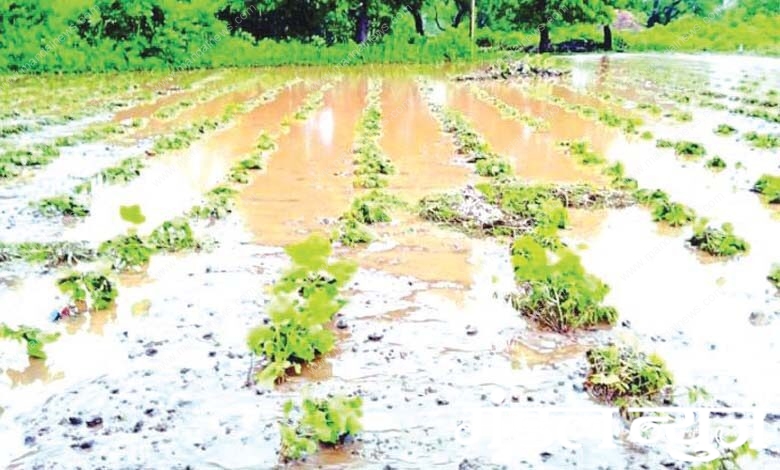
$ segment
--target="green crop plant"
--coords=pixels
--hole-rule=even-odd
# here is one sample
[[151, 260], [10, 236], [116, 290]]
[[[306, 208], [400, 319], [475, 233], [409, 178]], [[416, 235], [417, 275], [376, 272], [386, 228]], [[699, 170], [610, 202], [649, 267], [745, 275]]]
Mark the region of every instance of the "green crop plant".
[[727, 166], [726, 162], [722, 158], [718, 156], [714, 156], [705, 163], [705, 167], [714, 171], [720, 171], [726, 168]]
[[749, 142], [753, 147], [763, 149], [772, 149], [780, 147], [780, 134], [760, 134], [754, 131], [752, 131], [747, 133], [743, 134], [743, 138]]
[[121, 235], [113, 239], [102, 242], [99, 246], [97, 251], [100, 256], [108, 259], [111, 263], [112, 269], [119, 271], [124, 271], [130, 269], [136, 269], [147, 265], [151, 258], [151, 256], [154, 252], [154, 248], [149, 246], [144, 240], [136, 234], [132, 233], [126, 235]]
[[112, 306], [118, 294], [116, 287], [105, 275], [97, 272], [93, 272], [81, 273], [75, 272], [57, 280], [57, 284], [62, 292], [68, 295], [73, 302], [78, 303], [85, 303], [88, 309], [98, 311], [107, 309]]
[[372, 224], [380, 222], [388, 222], [391, 220], [390, 211], [392, 208], [401, 206], [403, 202], [388, 193], [377, 190], [373, 190], [354, 199], [351, 206], [349, 213], [354, 219], [362, 223], [368, 224]]
[[703, 218], [696, 221], [693, 227], [694, 231], [693, 235], [688, 241], [693, 247], [697, 249], [718, 257], [728, 257], [748, 252], [750, 247], [747, 241], [733, 234], [733, 226], [729, 223], [723, 223], [720, 229], [708, 226], [708, 220]]
[[489, 158], [478, 160], [475, 165], [476, 173], [481, 176], [494, 177], [511, 174], [512, 168], [509, 163], [500, 158], [490, 157]]
[[523, 295], [517, 295], [512, 298], [512, 305], [524, 316], [544, 327], [557, 332], [564, 332], [574, 329], [614, 323], [617, 319], [617, 311], [612, 307], [600, 305], [609, 291], [609, 287], [597, 278], [585, 271], [578, 256], [566, 248], [562, 248], [556, 253], [558, 257], [556, 262], [551, 261], [545, 248], [530, 235], [522, 235], [512, 245], [512, 262], [517, 282], [526, 287], [527, 293]]
[[780, 290], [780, 263], [773, 264], [773, 265], [767, 278], [776, 288]]
[[141, 172], [144, 167], [143, 161], [139, 158], [128, 158], [121, 161], [117, 166], [106, 168], [100, 171], [98, 175], [98, 179], [103, 182], [111, 184], [124, 184], [140, 176]]
[[664, 360], [655, 354], [648, 354], [626, 345], [610, 345], [605, 347], [591, 349], [585, 354], [589, 367], [584, 386], [591, 396], [600, 402], [616, 405], [622, 409], [633, 406], [643, 406], [651, 404], [659, 404], [671, 391], [674, 379]]
[[306, 455], [315, 453], [322, 444], [331, 446], [344, 443], [346, 439], [356, 436], [362, 429], [361, 419], [363, 415], [361, 397], [334, 396], [326, 399], [304, 399], [300, 407], [301, 415], [296, 423], [292, 424], [291, 414], [295, 408], [292, 401], [287, 401], [283, 407], [285, 422], [280, 424], [281, 438], [281, 456], [286, 461], [299, 459]]
[[676, 202], [671, 202], [667, 200], [663, 201], [656, 200], [652, 204], [652, 214], [653, 220], [657, 222], [662, 221], [673, 227], [678, 227], [687, 225], [694, 221], [696, 216], [693, 210], [686, 206]]
[[159, 250], [172, 253], [188, 250], [197, 249], [200, 245], [194, 237], [193, 232], [187, 220], [181, 218], [167, 221], [166, 221], [152, 232], [145, 243], [154, 250]]
[[89, 208], [77, 201], [75, 197], [71, 195], [62, 195], [42, 199], [34, 204], [39, 213], [48, 217], [60, 216], [81, 217], [86, 217], [90, 213]]
[[727, 124], [721, 123], [712, 131], [716, 134], [722, 136], [728, 136], [738, 133], [737, 129]]
[[205, 194], [205, 200], [201, 205], [197, 205], [191, 209], [189, 215], [194, 218], [199, 219], [222, 219], [232, 212], [235, 197], [238, 193], [236, 190], [226, 186], [218, 186]]
[[567, 153], [573, 156], [577, 161], [579, 163], [583, 165], [597, 165], [605, 163], [606, 159], [592, 150], [586, 141], [582, 140], [576, 141], [565, 141], [560, 143], [559, 145], [567, 149]]
[[568, 224], [568, 214], [562, 202], [554, 195], [551, 187], [540, 185], [531, 186], [515, 183], [493, 185], [486, 183], [476, 185], [476, 188], [484, 194], [488, 201], [499, 206], [505, 212], [533, 221], [535, 225], [549, 225], [559, 228], [566, 228]]
[[780, 203], [780, 176], [764, 174], [757, 180], [752, 189], [753, 191], [763, 195], [769, 204], [776, 204]]
[[355, 219], [353, 215], [347, 214], [340, 219], [338, 228], [333, 238], [337, 240], [345, 246], [352, 246], [369, 243], [373, 241], [374, 237], [365, 224]]
[[25, 344], [27, 355], [31, 358], [46, 360], [47, 356], [44, 350], [44, 345], [53, 342], [59, 338], [60, 333], [43, 333], [40, 329], [27, 326], [20, 326], [17, 328], [12, 328], [3, 323], [0, 323], [0, 339], [14, 340]]
[[286, 247], [285, 251], [291, 259], [292, 265], [272, 288], [273, 298], [268, 307], [268, 323], [250, 330], [247, 341], [250, 352], [265, 359], [265, 365], [255, 378], [262, 383], [272, 383], [280, 379], [290, 370], [299, 375], [303, 363], [310, 362], [332, 350], [336, 336], [326, 326], [347, 301], [340, 297], [340, 290], [349, 282], [356, 270], [356, 264], [343, 261], [328, 261], [332, 251], [329, 239], [318, 235], [313, 235], [303, 241]]

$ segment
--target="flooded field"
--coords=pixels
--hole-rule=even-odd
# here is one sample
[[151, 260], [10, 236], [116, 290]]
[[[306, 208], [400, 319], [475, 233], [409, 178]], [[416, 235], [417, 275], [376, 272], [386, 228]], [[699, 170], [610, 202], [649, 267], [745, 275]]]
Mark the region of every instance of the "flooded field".
[[[727, 433], [741, 428], [756, 456], [738, 459], [742, 468], [780, 468], [780, 306], [780, 60], [737, 56], [587, 55], [564, 59], [569, 72], [557, 78], [457, 80], [452, 69], [237, 69], [173, 75], [129, 74], [111, 77], [28, 78], [0, 99], [13, 112], [0, 116], [0, 468], [452, 468], [621, 469], [690, 468], [715, 441], [719, 458], [729, 459]], [[251, 354], [246, 340], [250, 329], [268, 322], [275, 286], [291, 263], [283, 248], [314, 234], [331, 238], [334, 258], [352, 261], [358, 270], [341, 291], [347, 303], [326, 325], [335, 333], [334, 349], [269, 387], [253, 380], [268, 359]], [[354, 441], [323, 449], [301, 462], [285, 463], [279, 454], [284, 401], [333, 393], [363, 397], [363, 429]], [[612, 344], [659, 355], [673, 378], [662, 393], [606, 403], [595, 391], [616, 383], [612, 374], [593, 378], [591, 352]], [[638, 438], [624, 412], [627, 405], [698, 409], [682, 447], [649, 431]], [[575, 254], [584, 292], [599, 291], [598, 321], [566, 324], [564, 310], [578, 301], [573, 281], [555, 274]], [[551, 317], [541, 313], [552, 300], [535, 298], [556, 282], [570, 282]], [[553, 254], [544, 281], [529, 260], [536, 247]], [[446, 212], [425, 202], [450, 200], [461, 198]], [[711, 408], [713, 438], [704, 433], [705, 409]]]

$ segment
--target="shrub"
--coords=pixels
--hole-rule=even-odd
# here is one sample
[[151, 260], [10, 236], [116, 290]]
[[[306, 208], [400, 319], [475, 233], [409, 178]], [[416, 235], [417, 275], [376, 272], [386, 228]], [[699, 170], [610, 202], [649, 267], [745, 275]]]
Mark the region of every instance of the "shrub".
[[708, 219], [698, 219], [694, 225], [694, 234], [688, 241], [693, 247], [717, 257], [728, 257], [749, 251], [749, 245], [745, 240], [738, 237], [733, 233], [733, 226], [729, 223], [723, 223], [720, 229], [707, 226]]
[[664, 360], [654, 354], [649, 355], [639, 351], [635, 347], [610, 345], [606, 347], [588, 350], [586, 356], [589, 366], [588, 374], [585, 381], [585, 387], [589, 394], [599, 401], [610, 404], [615, 404], [623, 409], [627, 407], [657, 403], [667, 394], [674, 381], [671, 373], [668, 369]]
[[285, 250], [293, 263], [273, 288], [274, 297], [268, 308], [269, 323], [250, 330], [248, 338], [248, 345], [251, 352], [265, 359], [266, 364], [257, 377], [259, 382], [271, 383], [281, 378], [291, 368], [296, 374], [300, 373], [302, 363], [309, 362], [332, 349], [335, 341], [334, 334], [325, 326], [346, 302], [339, 295], [340, 290], [351, 279], [357, 267], [352, 263], [341, 261], [330, 263], [328, 259], [331, 253], [330, 242], [322, 236], [313, 235], [302, 242], [287, 246]]
[[297, 460], [305, 455], [315, 453], [320, 445], [333, 445], [343, 443], [349, 437], [353, 437], [362, 430], [360, 419], [363, 415], [362, 408], [362, 398], [358, 396], [351, 398], [340, 396], [336, 396], [326, 399], [304, 399], [301, 406], [302, 415], [295, 425], [287, 424], [291, 422], [290, 416], [295, 406], [288, 400], [284, 405], [284, 414], [286, 423], [280, 423], [281, 439], [281, 455], [284, 460]]

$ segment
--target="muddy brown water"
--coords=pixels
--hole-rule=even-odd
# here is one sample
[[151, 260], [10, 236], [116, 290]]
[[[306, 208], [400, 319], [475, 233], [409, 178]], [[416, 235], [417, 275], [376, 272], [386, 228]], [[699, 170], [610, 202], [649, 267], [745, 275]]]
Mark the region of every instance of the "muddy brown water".
[[[287, 262], [280, 248], [313, 232], [329, 232], [360, 190], [353, 188], [352, 144], [367, 92], [366, 74], [383, 78], [381, 147], [398, 169], [386, 190], [410, 203], [431, 192], [454, 190], [476, 180], [472, 168], [458, 164], [451, 139], [440, 131], [418, 91], [413, 75], [430, 69], [352, 69], [324, 95], [324, 105], [277, 137], [278, 148], [240, 193], [235, 212], [224, 221], [195, 223], [197, 236], [218, 241], [214, 250], [174, 256], [158, 254], [143, 273], [121, 276], [116, 309], [52, 324], [47, 312], [66, 300], [55, 286], [56, 270], [17, 271], [0, 264], [0, 322], [33, 325], [63, 336], [47, 347], [48, 361], [28, 360], [21, 345], [0, 340], [0, 466], [15, 468], [143, 468], [154, 467], [273, 468], [278, 466], [278, 422], [284, 400], [329, 393], [360, 393], [364, 398], [364, 429], [356, 443], [322, 452], [298, 468], [610, 468], [659, 468], [680, 463], [659, 444], [642, 448], [629, 442], [615, 415], [602, 436], [598, 414], [609, 409], [592, 401], [582, 390], [585, 350], [608, 341], [629, 341], [665, 357], [680, 387], [699, 385], [730, 407], [766, 406], [769, 412], [780, 413], [780, 388], [767, 378], [779, 368], [780, 299], [765, 278], [772, 263], [779, 261], [780, 220], [749, 189], [761, 173], [778, 173], [777, 152], [752, 149], [738, 136], [723, 138], [711, 132], [722, 121], [745, 131], [777, 132], [760, 121], [689, 106], [694, 118], [689, 124], [649, 119], [647, 127], [658, 138], [695, 140], [727, 161], [728, 169], [713, 174], [699, 162], [682, 161], [671, 153], [528, 95], [519, 84], [483, 83], [478, 85], [518, 109], [552, 121], [548, 132], [530, 132], [519, 122], [502, 119], [497, 109], [476, 99], [465, 86], [434, 74], [438, 100], [464, 113], [495, 150], [513, 160], [518, 176], [529, 181], [603, 183], [596, 171], [579, 167], [555, 145], [560, 140], [584, 138], [611, 161], [621, 161], [642, 187], [659, 188], [718, 224], [727, 220], [752, 246], [749, 254], [729, 261], [703, 260], [684, 245], [691, 228], [670, 230], [653, 222], [645, 208], [570, 212], [571, 227], [561, 235], [580, 256], [586, 269], [612, 286], [606, 301], [621, 313], [616, 328], [565, 335], [541, 332], [521, 318], [503, 299], [515, 286], [506, 242], [466, 237], [399, 210], [392, 222], [371, 227], [378, 239], [367, 247], [335, 250], [361, 267], [349, 288], [336, 350], [274, 390], [243, 387], [250, 362], [244, 339], [249, 328], [261, 322], [271, 286]], [[140, 204], [148, 220], [139, 230], [144, 233], [188, 208], [225, 177], [230, 165], [252, 150], [260, 130], [278, 133], [281, 123], [332, 70], [284, 70], [311, 81], [284, 89], [275, 100], [251, 110], [188, 149], [153, 159], [138, 179], [124, 186], [97, 188], [91, 202], [92, 216], [66, 231], [67, 238], [98, 242], [128, 229], [118, 218], [118, 205]], [[625, 85], [647, 77], [658, 90], [668, 86], [661, 78], [693, 70], [715, 88], [731, 73], [723, 61], [756, 76], [780, 77], [778, 59], [634, 56], [576, 58], [575, 73], [554, 93], [574, 102], [602, 104], [576, 90], [609, 91], [627, 99], [636, 98]], [[176, 123], [220, 115], [228, 104], [260, 96], [263, 85], [186, 109]], [[743, 462], [744, 469], [780, 467], [780, 432], [776, 417], [762, 423], [767, 437], [756, 461]], [[37, 230], [62, 229], [58, 221], [20, 220], [6, 226], [0, 240], [20, 239]], [[187, 95], [183, 91], [133, 111], [148, 114]], [[95, 419], [104, 421], [99, 428], [70, 424], [69, 418]], [[766, 87], [780, 88], [775, 77]]]

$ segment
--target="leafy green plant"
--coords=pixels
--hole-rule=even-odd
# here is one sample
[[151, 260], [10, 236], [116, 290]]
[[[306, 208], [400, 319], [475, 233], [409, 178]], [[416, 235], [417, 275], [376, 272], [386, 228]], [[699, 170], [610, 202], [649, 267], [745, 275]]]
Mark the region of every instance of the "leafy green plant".
[[777, 289], [780, 289], [780, 263], [778, 263], [773, 265], [771, 270], [767, 278]]
[[582, 140], [576, 141], [566, 141], [559, 143], [562, 147], [566, 148], [569, 154], [575, 157], [578, 162], [583, 165], [597, 165], [605, 163], [606, 159], [592, 150], [586, 141]]
[[339, 293], [356, 271], [356, 265], [343, 261], [329, 262], [331, 248], [329, 240], [319, 235], [313, 235], [301, 242], [284, 248], [293, 264], [273, 287], [274, 297], [268, 308], [269, 323], [250, 330], [247, 341], [251, 352], [266, 359], [265, 366], [257, 376], [257, 380], [264, 383], [271, 383], [282, 378], [290, 370], [300, 374], [302, 363], [313, 361], [317, 357], [330, 351], [334, 347], [335, 336], [326, 326], [346, 302]]
[[733, 233], [733, 226], [729, 223], [723, 223], [720, 229], [708, 226], [708, 220], [703, 218], [696, 221], [693, 227], [694, 231], [693, 235], [688, 241], [693, 247], [697, 249], [718, 257], [728, 257], [748, 252], [750, 247], [746, 241]]
[[96, 272], [81, 273], [75, 272], [57, 280], [57, 284], [62, 292], [69, 295], [72, 301], [76, 303], [85, 303], [90, 310], [104, 310], [110, 307], [114, 302], [118, 293], [114, 284], [103, 274]]
[[98, 248], [98, 254], [110, 260], [112, 268], [119, 271], [145, 266], [149, 262], [155, 249], [147, 245], [137, 234], [131, 233], [127, 235], [122, 235], [110, 240], [105, 241], [100, 244]]
[[722, 136], [728, 136], [738, 133], [737, 129], [727, 124], [720, 124], [712, 131], [716, 134]]
[[49, 217], [59, 216], [86, 217], [90, 212], [88, 207], [82, 204], [72, 195], [62, 195], [42, 199], [34, 205], [42, 215]]
[[714, 156], [705, 163], [705, 167], [714, 171], [720, 171], [726, 168], [727, 166], [726, 162], [722, 158], [718, 156]]
[[573, 329], [614, 323], [617, 319], [617, 311], [612, 307], [600, 305], [609, 291], [608, 286], [594, 276], [585, 271], [578, 256], [566, 248], [558, 249], [558, 259], [555, 263], [551, 261], [545, 248], [530, 235], [522, 235], [512, 244], [512, 261], [516, 280], [523, 286], [527, 293], [511, 297], [512, 305], [524, 315], [542, 326], [558, 332], [565, 332]]
[[3, 323], [0, 326], [0, 339], [14, 340], [25, 344], [28, 356], [32, 358], [45, 360], [47, 356], [44, 350], [44, 345], [52, 342], [59, 338], [60, 333], [43, 333], [40, 329], [27, 326], [21, 326], [15, 329]]
[[673, 227], [683, 226], [693, 222], [696, 216], [693, 210], [686, 206], [676, 202], [666, 201], [655, 201], [652, 205], [652, 215], [654, 222], [662, 221]]
[[205, 200], [201, 205], [197, 205], [191, 209], [190, 216], [194, 218], [206, 219], [210, 218], [217, 219], [221, 219], [227, 216], [233, 209], [234, 199], [238, 192], [234, 189], [227, 186], [218, 186], [205, 194]]
[[102, 182], [113, 184], [124, 184], [140, 176], [141, 172], [144, 167], [143, 161], [139, 158], [128, 158], [123, 160], [116, 166], [103, 169], [99, 174], [98, 177]]
[[780, 147], [780, 135], [776, 134], [760, 134], [754, 131], [743, 134], [743, 136], [752, 146], [756, 148], [767, 149], [771, 149], [775, 148]]
[[764, 174], [757, 180], [752, 189], [753, 191], [763, 195], [769, 204], [776, 204], [780, 203], [780, 176], [776, 176]]
[[356, 396], [351, 398], [342, 396], [335, 396], [327, 399], [304, 399], [300, 407], [302, 414], [296, 424], [292, 424], [291, 414], [294, 409], [293, 402], [287, 401], [284, 405], [284, 411], [285, 423], [280, 423], [281, 439], [281, 457], [286, 460], [297, 460], [305, 455], [315, 453], [320, 445], [334, 445], [344, 443], [347, 438], [356, 436], [362, 429], [361, 420], [363, 415], [362, 406], [362, 397]]
[[156, 250], [160, 250], [172, 253], [187, 250], [195, 249], [199, 247], [199, 243], [195, 239], [191, 228], [186, 219], [179, 218], [172, 220], [166, 221], [152, 232], [147, 239], [147, 245]]
[[629, 346], [610, 345], [602, 348], [595, 348], [587, 351], [586, 356], [589, 365], [589, 369], [585, 382], [585, 387], [589, 394], [597, 400], [609, 404], [615, 404], [622, 408], [658, 403], [669, 393], [674, 380], [663, 359], [654, 354], [647, 354]]
[[120, 206], [119, 213], [120, 211], [120, 217], [125, 221], [131, 223], [135, 225], [139, 225], [145, 222], [146, 218], [143, 214], [140, 206], [136, 204], [137, 205], [124, 206]]

